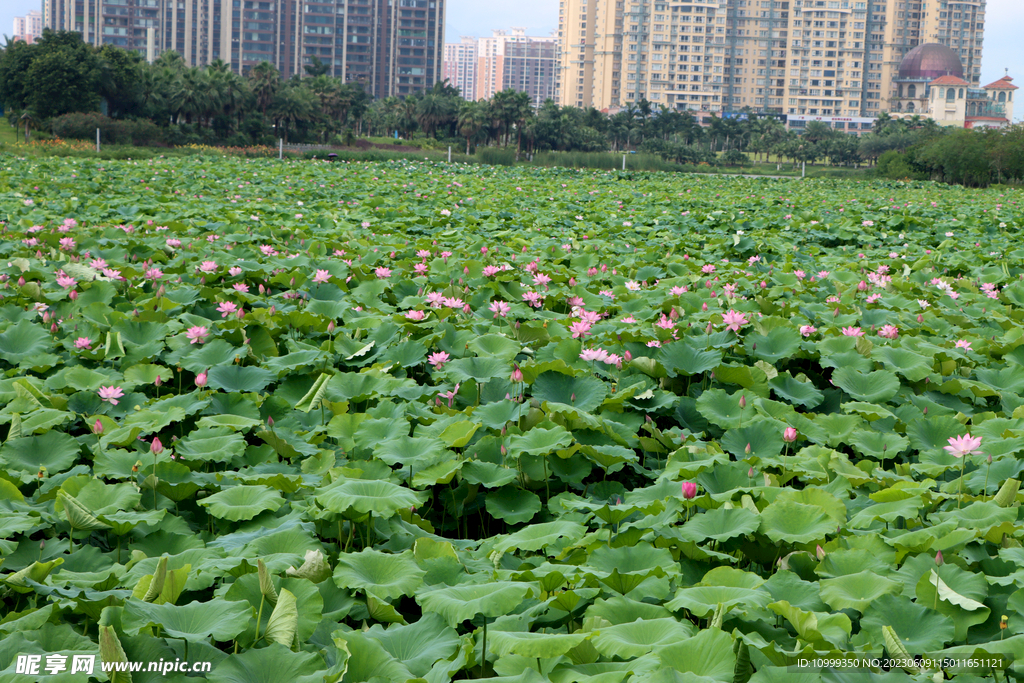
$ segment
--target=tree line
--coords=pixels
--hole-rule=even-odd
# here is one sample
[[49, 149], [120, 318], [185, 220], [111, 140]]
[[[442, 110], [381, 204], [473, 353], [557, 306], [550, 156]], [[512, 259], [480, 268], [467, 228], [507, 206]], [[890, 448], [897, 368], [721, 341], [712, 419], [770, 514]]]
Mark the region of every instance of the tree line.
[[592, 108], [561, 106], [550, 100], [535, 108], [527, 94], [508, 89], [481, 101], [467, 101], [446, 80], [419, 94], [373, 100], [358, 83], [345, 83], [327, 74], [328, 67], [314, 57], [302, 76], [285, 79], [270, 62], [258, 64], [241, 77], [220, 59], [204, 67], [189, 67], [176, 52], [165, 52], [150, 65], [138, 53], [107, 45], [97, 48], [84, 43], [79, 33], [47, 30], [34, 45], [8, 40], [0, 51], [0, 100], [11, 123], [28, 130], [42, 127], [61, 137], [92, 137], [97, 126], [113, 142], [203, 143], [237, 146], [275, 143], [278, 137], [291, 142], [351, 144], [357, 135], [404, 140], [425, 138], [465, 148], [467, 155], [480, 147], [513, 147], [517, 157], [547, 151], [587, 152], [640, 151], [680, 164], [774, 162], [849, 166], [879, 163], [880, 172], [891, 177], [936, 178], [958, 183], [979, 184], [1024, 178], [1019, 130], [979, 132], [943, 129], [927, 118], [894, 119], [882, 113], [869, 133], [858, 138], [814, 120], [801, 131], [788, 130], [781, 120], [747, 111], [745, 116], [711, 117], [703, 126], [693, 114], [642, 100], [610, 115]]

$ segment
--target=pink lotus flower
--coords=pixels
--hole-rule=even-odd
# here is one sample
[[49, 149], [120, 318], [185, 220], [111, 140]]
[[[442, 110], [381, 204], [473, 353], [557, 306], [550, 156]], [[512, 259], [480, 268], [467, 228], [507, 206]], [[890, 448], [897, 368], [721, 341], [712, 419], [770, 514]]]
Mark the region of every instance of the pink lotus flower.
[[207, 371], [203, 371], [196, 376], [195, 383], [197, 387], [202, 388], [206, 386], [208, 381], [208, 376]]
[[731, 309], [723, 315], [723, 322], [727, 325], [726, 329], [731, 330], [736, 332], [740, 331], [741, 327], [749, 323], [748, 322], [743, 313]]
[[217, 306], [217, 310], [222, 314], [222, 318], [226, 318], [230, 315], [237, 313], [237, 305], [231, 302], [223, 302]]
[[91, 340], [86, 337], [78, 337], [75, 342], [75, 348], [80, 349], [85, 349], [87, 350], [91, 348]]
[[153, 268], [146, 270], [143, 277], [148, 280], [154, 281], [158, 280], [163, 277], [163, 273], [160, 269], [156, 268]]
[[491, 277], [501, 272], [502, 269], [498, 266], [488, 265], [483, 268], [482, 274], [486, 277]]
[[181, 240], [174, 238], [170, 238], [166, 240], [166, 246], [173, 248], [177, 248], [181, 246]]
[[328, 282], [331, 278], [331, 274], [327, 270], [317, 269], [313, 278], [313, 282], [317, 284]]
[[716, 266], [712, 264], [707, 264], [701, 267], [702, 273], [709, 274], [715, 272]]
[[968, 432], [967, 434], [957, 437], [950, 437], [948, 440], [949, 445], [943, 448], [948, 452], [957, 458], [961, 458], [965, 456], [980, 453], [979, 448], [983, 437], [972, 437]]
[[423, 310], [410, 310], [405, 313], [406, 318], [413, 321], [420, 321], [424, 319], [426, 314]]
[[695, 482], [687, 481], [681, 483], [681, 492], [684, 498], [688, 500], [695, 498], [697, 489], [697, 486]]
[[248, 293], [249, 289], [248, 285], [241, 283], [236, 283], [231, 286], [237, 291], [243, 293]]
[[162, 443], [158, 437], [154, 437], [151, 443], [151, 452], [155, 455], [160, 455], [164, 450]]
[[428, 362], [436, 369], [440, 370], [444, 364], [450, 360], [450, 357], [448, 353], [441, 351], [431, 354], [428, 358]]
[[104, 431], [104, 426], [102, 422], [97, 418], [92, 427], [93, 432], [98, 435], [101, 435]]
[[544, 295], [537, 292], [528, 291], [523, 293], [522, 297], [527, 303], [535, 308], [540, 308], [543, 304]]
[[655, 326], [664, 329], [669, 330], [674, 328], [674, 324], [666, 315], [662, 315], [660, 319], [655, 324]]
[[591, 327], [591, 324], [583, 321], [577, 321], [570, 324], [570, 329], [573, 338], [580, 338], [589, 335]]
[[461, 299], [452, 297], [444, 297], [441, 302], [447, 307], [454, 309], [462, 308], [464, 306], [464, 302]]
[[610, 356], [606, 350], [599, 348], [591, 348], [589, 349], [583, 349], [579, 357], [581, 360], [588, 361], [604, 361]]
[[547, 275], [542, 273], [538, 273], [534, 276], [533, 281], [535, 285], [547, 287], [547, 285], [551, 282], [551, 278]]
[[955, 344], [955, 348], [962, 349], [966, 351], [971, 351], [971, 342], [962, 339], [957, 341]]
[[844, 327], [841, 331], [844, 336], [850, 336], [859, 337], [864, 336], [863, 330], [859, 327]]
[[209, 330], [204, 326], [193, 326], [186, 331], [186, 338], [191, 339], [190, 344], [203, 344], [209, 335]]
[[59, 243], [59, 249], [66, 251], [70, 251], [74, 249], [76, 245], [76, 243], [74, 239], [70, 237], [66, 237], [64, 238], [60, 238]]
[[877, 332], [878, 336], [889, 339], [894, 339], [898, 338], [899, 331], [897, 327], [890, 324], [886, 324]]
[[817, 328], [810, 325], [804, 325], [799, 328], [800, 334], [805, 337], [808, 337], [817, 332]]
[[420, 258], [425, 259], [430, 258], [431, 254], [432, 253], [428, 250], [421, 249], [417, 251], [416, 256]]
[[670, 291], [670, 295], [677, 296], [688, 292], [688, 288], [685, 286], [673, 286]]
[[112, 405], [116, 405], [120, 402], [117, 399], [124, 396], [122, 389], [118, 387], [110, 386], [101, 386], [98, 392], [101, 400], [111, 403]]
[[798, 434], [797, 430], [792, 427], [787, 427], [783, 433], [783, 440], [788, 443], [791, 443], [796, 441]]
[[199, 270], [206, 273], [215, 271], [218, 267], [215, 261], [204, 261], [199, 265]]
[[234, 277], [238, 276], [243, 272], [241, 267], [237, 266], [232, 266], [234, 267], [229, 268], [229, 274]]
[[494, 300], [489, 307], [489, 310], [494, 313], [494, 318], [502, 317], [506, 317], [510, 310], [510, 304], [500, 300]]
[[76, 280], [68, 276], [62, 271], [58, 271], [56, 278], [56, 281], [58, 285], [66, 289], [70, 289], [76, 286], [77, 283]]
[[416, 274], [422, 276], [427, 274], [429, 270], [429, 266], [425, 263], [418, 263], [414, 265], [414, 270]]
[[806, 273], [802, 270], [797, 270], [793, 271], [794, 276], [801, 280], [802, 280], [806, 277]]
[[390, 277], [392, 273], [391, 269], [387, 267], [379, 267], [374, 270], [375, 275], [379, 278], [384, 279]]
[[510, 381], [514, 383], [521, 382], [524, 380], [523, 373], [518, 365], [514, 365], [514, 369], [510, 377]]

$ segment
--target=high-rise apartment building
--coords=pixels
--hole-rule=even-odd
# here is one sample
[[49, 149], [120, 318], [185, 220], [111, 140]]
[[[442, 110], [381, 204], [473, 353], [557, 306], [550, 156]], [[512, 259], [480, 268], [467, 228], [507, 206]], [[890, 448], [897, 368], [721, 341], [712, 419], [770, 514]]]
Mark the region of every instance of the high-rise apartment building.
[[476, 99], [489, 99], [497, 92], [508, 89], [527, 93], [536, 107], [554, 95], [557, 40], [556, 36], [538, 37], [526, 36], [524, 29], [514, 28], [510, 31], [494, 30], [492, 36], [480, 38], [477, 45]]
[[37, 10], [33, 10], [23, 17], [14, 17], [12, 40], [21, 40], [30, 44], [34, 42], [42, 33], [43, 24], [42, 19], [42, 13]]
[[77, 31], [92, 45], [111, 44], [138, 52], [151, 61], [165, 51], [177, 51], [190, 66], [202, 66], [221, 58], [236, 72], [243, 73], [264, 60], [273, 63], [285, 78], [304, 73], [303, 67], [315, 57], [328, 66], [328, 73], [349, 82], [360, 82], [374, 97], [401, 96], [429, 88], [440, 78], [444, 37], [445, 0], [43, 0], [43, 23], [48, 29]]
[[966, 81], [979, 85], [986, 0], [560, 0], [557, 100], [560, 104], [603, 109], [621, 108], [644, 99], [673, 108], [717, 112], [756, 111], [808, 116], [867, 117], [888, 110], [902, 58], [919, 43], [941, 43], [961, 56]]
[[459, 43], [446, 43], [444, 47], [443, 76], [453, 86], [458, 88], [464, 99], [470, 100], [475, 99], [477, 62], [477, 38], [463, 36]]

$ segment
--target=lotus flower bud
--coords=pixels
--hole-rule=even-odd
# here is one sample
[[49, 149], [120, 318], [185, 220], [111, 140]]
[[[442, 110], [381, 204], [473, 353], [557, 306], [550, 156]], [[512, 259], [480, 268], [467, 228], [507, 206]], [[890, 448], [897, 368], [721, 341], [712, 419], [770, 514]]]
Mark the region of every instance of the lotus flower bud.
[[798, 434], [796, 429], [792, 427], [788, 427], [784, 430], [783, 437], [784, 441], [788, 443], [795, 442]]
[[159, 438], [155, 436], [151, 443], [151, 451], [154, 455], [158, 455], [163, 452], [164, 448]]
[[739, 399], [739, 406], [741, 409], [746, 407], [747, 403], [744, 395], [741, 394], [740, 398]]
[[100, 435], [104, 432], [104, 428], [103, 424], [98, 418], [93, 425], [93, 431], [95, 434]]
[[162, 382], [162, 377], [159, 375], [157, 375], [154, 381], [154, 385], [158, 387], [162, 386], [163, 380]]
[[862, 280], [858, 283], [857, 287], [858, 291], [862, 292], [867, 290], [868, 286], [866, 282]]
[[19, 278], [17, 282], [19, 286], [24, 286], [26, 282], [23, 276], [19, 276]]
[[205, 371], [198, 374], [195, 380], [196, 386], [200, 388], [205, 387], [207, 384], [208, 379], [207, 372]]
[[943, 556], [941, 550], [936, 552], [935, 561], [936, 565], [941, 566], [944, 564]]
[[268, 416], [267, 421], [267, 426], [273, 429], [274, 421], [272, 417], [272, 416]]
[[683, 497], [688, 500], [693, 499], [696, 495], [697, 486], [695, 482], [687, 481], [681, 483], [681, 489]]
[[70, 300], [75, 301], [79, 297], [79, 293], [75, 290], [70, 290], [69, 295]]
[[824, 560], [826, 554], [824, 550], [820, 545], [816, 545], [816, 556], [819, 561]]
[[335, 324], [333, 320], [331, 321], [330, 321], [327, 328], [327, 333], [332, 334], [334, 332], [335, 328]]
[[510, 381], [515, 382], [523, 382], [523, 374], [521, 370], [518, 365], [514, 365], [514, 369], [510, 377]]
[[922, 323], [923, 321], [923, 316], [922, 314], [918, 314], [916, 318], [916, 319], [918, 323]]
[[624, 354], [624, 357], [627, 363], [631, 361], [633, 357], [630, 351], [626, 350]]

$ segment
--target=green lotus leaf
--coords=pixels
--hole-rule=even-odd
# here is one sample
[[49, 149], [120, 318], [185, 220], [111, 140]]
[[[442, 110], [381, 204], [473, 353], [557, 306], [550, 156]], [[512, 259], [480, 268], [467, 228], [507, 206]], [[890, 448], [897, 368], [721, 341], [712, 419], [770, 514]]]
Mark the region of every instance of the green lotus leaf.
[[565, 520], [551, 522], [532, 524], [508, 536], [502, 537], [495, 543], [494, 548], [496, 552], [506, 552], [514, 548], [527, 551], [535, 551], [553, 545], [570, 545], [581, 539], [587, 530], [581, 523]]
[[500, 581], [491, 583], [462, 585], [421, 592], [414, 598], [424, 611], [438, 613], [452, 628], [480, 614], [490, 619], [511, 613], [523, 600], [535, 592], [528, 584]]
[[687, 639], [695, 635], [696, 630], [688, 621], [680, 621], [670, 618], [646, 619], [602, 628], [591, 640], [596, 650], [605, 657], [620, 657], [626, 659], [643, 656], [664, 647]]
[[427, 613], [415, 623], [407, 625], [393, 624], [385, 629], [379, 625], [375, 625], [365, 632], [366, 636], [377, 641], [387, 653], [408, 668], [412, 675], [422, 677], [427, 675], [436, 662], [450, 658], [458, 648], [461, 642], [455, 630], [446, 625], [443, 619], [437, 613]]
[[209, 369], [208, 376], [211, 388], [217, 388], [229, 392], [260, 392], [269, 384], [276, 379], [274, 373], [254, 366], [224, 365]]
[[728, 610], [735, 606], [754, 607], [764, 608], [772, 600], [771, 596], [767, 591], [730, 586], [696, 586], [688, 588], [683, 588], [677, 591], [675, 598], [664, 606], [675, 611], [685, 609], [702, 618], [706, 617], [721, 607]]
[[8, 363], [15, 365], [33, 356], [45, 353], [52, 348], [52, 338], [42, 327], [26, 320], [21, 320], [0, 333], [0, 356]]
[[750, 422], [741, 427], [729, 429], [721, 439], [721, 445], [728, 452], [733, 454], [738, 461], [748, 457], [771, 458], [781, 454], [784, 445], [783, 436], [783, 429], [774, 421], [762, 419]]
[[932, 363], [926, 357], [902, 348], [890, 346], [882, 346], [872, 350], [871, 355], [872, 359], [883, 363], [887, 369], [897, 373], [914, 382], [920, 381], [932, 373]]
[[875, 646], [881, 647], [885, 644], [881, 629], [887, 625], [894, 630], [903, 646], [910, 652], [937, 652], [954, 639], [955, 628], [952, 622], [945, 616], [902, 595], [882, 595], [870, 603], [863, 612], [860, 622], [862, 632], [867, 633]]
[[520, 344], [504, 335], [500, 334], [488, 334], [473, 338], [469, 343], [469, 348], [479, 356], [492, 356], [510, 363], [521, 350]]
[[232, 487], [198, 501], [200, 505], [206, 507], [211, 515], [217, 518], [232, 521], [249, 520], [265, 511], [277, 511], [284, 502], [279, 491], [272, 488], [260, 485], [245, 486], [247, 485]]
[[983, 575], [973, 574], [951, 564], [946, 564], [939, 567], [931, 568], [920, 577], [914, 589], [918, 604], [928, 605], [951, 620], [954, 626], [954, 641], [963, 640], [971, 627], [985, 622], [991, 613], [991, 609], [983, 604], [988, 592], [988, 584]]
[[768, 609], [785, 618], [792, 626], [800, 638], [813, 644], [817, 647], [832, 648], [846, 648], [852, 629], [852, 624], [849, 617], [842, 613], [830, 614], [803, 610], [791, 605], [785, 601], [777, 601], [767, 605]]
[[275, 643], [265, 648], [252, 649], [226, 658], [217, 665], [210, 673], [207, 680], [211, 683], [274, 683], [285, 680], [296, 683], [323, 683], [324, 662], [319, 655], [306, 652], [294, 652], [284, 645]]
[[900, 386], [900, 380], [891, 372], [882, 370], [868, 373], [862, 373], [848, 367], [842, 367], [833, 372], [832, 382], [857, 400], [870, 403], [883, 403], [895, 396]]
[[721, 363], [724, 354], [718, 350], [700, 350], [683, 341], [678, 341], [662, 346], [658, 354], [657, 359], [666, 370], [671, 378], [680, 375], [690, 376], [703, 373], [713, 369]]
[[36, 473], [43, 466], [51, 475], [63, 472], [70, 468], [79, 454], [80, 446], [71, 436], [57, 431], [49, 431], [40, 435], [8, 439], [0, 450], [0, 460], [4, 466], [13, 470]]
[[776, 327], [764, 335], [755, 332], [744, 336], [744, 346], [748, 352], [755, 357], [773, 364], [782, 359], [790, 357], [799, 349], [801, 337], [798, 331], [791, 327]]
[[413, 558], [412, 551], [406, 551], [398, 554], [384, 553], [368, 548], [359, 553], [342, 554], [339, 558], [333, 574], [335, 583], [341, 588], [353, 588], [361, 590], [380, 599], [390, 601], [399, 597], [413, 595], [417, 588], [422, 585], [426, 572], [419, 568]]
[[462, 382], [473, 380], [479, 383], [485, 383], [500, 377], [505, 378], [510, 373], [508, 362], [500, 358], [489, 356], [473, 357], [460, 359], [449, 362], [443, 367], [446, 373], [453, 381]]
[[855, 450], [862, 455], [879, 459], [897, 457], [909, 444], [908, 439], [892, 432], [881, 432], [868, 429], [857, 429], [849, 436], [849, 441]]
[[512, 436], [509, 440], [509, 452], [514, 453], [526, 453], [534, 455], [545, 455], [569, 446], [573, 442], [572, 434], [560, 426], [549, 428], [536, 427], [527, 431], [525, 434]]
[[788, 501], [770, 504], [762, 511], [759, 531], [777, 543], [781, 541], [800, 544], [823, 540], [827, 534], [835, 533], [837, 526], [834, 520], [828, 516], [823, 508], [815, 505], [809, 505]]
[[476, 408], [472, 414], [472, 419], [480, 422], [486, 427], [499, 430], [509, 422], [517, 421], [528, 412], [528, 406], [509, 400], [491, 402]]
[[343, 480], [320, 491], [316, 496], [317, 502], [332, 512], [343, 513], [349, 510], [353, 510], [361, 514], [372, 513], [376, 516], [391, 517], [399, 510], [421, 505], [425, 498], [422, 494], [386, 481], [378, 480]]
[[229, 428], [211, 428], [207, 429], [198, 429], [189, 433], [183, 440], [176, 442], [175, 449], [178, 457], [187, 460], [226, 462], [243, 454], [246, 445], [243, 436], [233, 431]]
[[733, 637], [727, 633], [715, 628], [711, 628], [700, 631], [697, 635], [684, 641], [663, 647], [656, 653], [663, 665], [684, 673], [688, 673], [725, 683], [733, 680], [733, 674], [736, 657], [733, 651]]
[[489, 488], [498, 488], [514, 481], [518, 475], [517, 470], [507, 467], [502, 467], [492, 463], [473, 460], [464, 463], [461, 469], [461, 476], [470, 483], [483, 485]]
[[863, 613], [872, 602], [882, 596], [899, 594], [902, 590], [902, 584], [882, 577], [869, 571], [855, 573], [831, 579], [823, 579], [820, 583], [820, 594], [823, 601], [835, 610], [851, 609]]
[[1011, 522], [1017, 519], [1016, 509], [1012, 508], [1004, 508], [991, 501], [976, 501], [958, 510], [952, 510], [931, 515], [937, 522], [950, 521], [956, 521], [958, 526], [969, 529], [978, 529], [986, 532], [993, 527], [1007, 522]]
[[278, 643], [290, 647], [295, 640], [298, 626], [298, 611], [294, 594], [283, 588], [278, 595], [277, 600], [264, 631], [263, 637], [269, 643]]
[[821, 404], [825, 395], [811, 383], [800, 381], [792, 377], [789, 373], [785, 372], [769, 380], [769, 385], [776, 395], [794, 404], [800, 405], [811, 410]]
[[495, 491], [488, 492], [485, 501], [487, 512], [493, 517], [504, 520], [507, 524], [516, 524], [529, 521], [541, 510], [541, 502], [539, 497], [533, 493], [510, 485], [506, 485]]
[[411, 671], [401, 662], [392, 656], [384, 647], [380, 641], [370, 636], [368, 632], [356, 631], [343, 632], [335, 631], [332, 635], [333, 642], [343, 652], [348, 653], [344, 677], [341, 679], [342, 683], [374, 682], [389, 683], [401, 683], [416, 679]]
[[[731, 395], [720, 389], [711, 389], [702, 393], [697, 400], [697, 410], [706, 419], [713, 424], [724, 429], [740, 427], [744, 423], [749, 423], [756, 414], [753, 404], [753, 395], [749, 392], [739, 391]], [[740, 398], [745, 394], [746, 407], [740, 407]]]
[[135, 600], [126, 601], [122, 615], [122, 626], [126, 634], [135, 635], [147, 627], [156, 626], [169, 636], [195, 642], [204, 641], [211, 637], [218, 642], [228, 642], [244, 631], [253, 617], [252, 607], [246, 602], [230, 602], [217, 597], [207, 602], [196, 601], [179, 606], [168, 603], [159, 605]]
[[695, 516], [684, 524], [681, 530], [682, 537], [695, 542], [701, 543], [708, 539], [721, 542], [738, 536], [742, 536], [756, 532], [761, 524], [758, 516], [745, 508], [717, 508]]
[[179, 361], [182, 367], [191, 372], [196, 373], [203, 372], [215, 367], [229, 365], [234, 362], [235, 357], [243, 358], [246, 354], [244, 350], [236, 348], [221, 339], [215, 339], [207, 343], [193, 348]]
[[567, 405], [583, 412], [592, 412], [603, 402], [609, 391], [605, 383], [593, 376], [586, 376], [574, 377], [555, 372], [548, 371], [538, 376], [531, 387], [533, 396], [538, 400]]
[[547, 659], [561, 656], [573, 649], [589, 637], [588, 633], [561, 634], [557, 633], [507, 632], [492, 629], [488, 635], [488, 650], [500, 657], [512, 654], [537, 659]]

